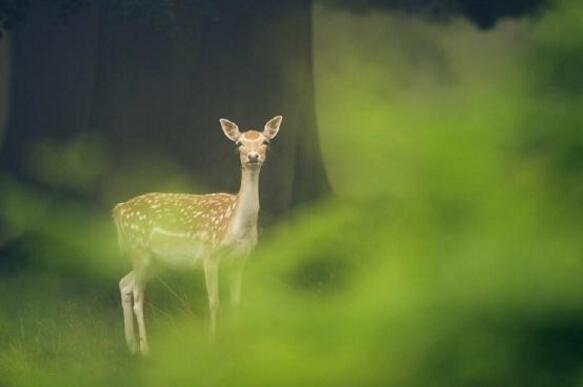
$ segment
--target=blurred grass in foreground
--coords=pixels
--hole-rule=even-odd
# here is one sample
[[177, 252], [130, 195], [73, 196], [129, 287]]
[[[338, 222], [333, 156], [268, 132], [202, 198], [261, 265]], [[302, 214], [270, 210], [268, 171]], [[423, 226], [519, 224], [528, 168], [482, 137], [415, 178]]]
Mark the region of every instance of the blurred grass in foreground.
[[[2, 211], [10, 226], [3, 252], [16, 257], [28, 257], [28, 264], [16, 260], [1, 280], [0, 384], [12, 386], [90, 385], [343, 386], [477, 386], [583, 386], [583, 256], [577, 145], [582, 114], [576, 108], [583, 92], [576, 84], [583, 78], [572, 66], [583, 38], [573, 17], [583, 10], [577, 3], [567, 3], [538, 22], [505, 22], [492, 32], [478, 32], [463, 22], [437, 26], [389, 15], [350, 16], [317, 9], [315, 24], [318, 98], [323, 150], [338, 197], [300, 210], [286, 222], [266, 232], [246, 272], [241, 320], [233, 324], [224, 290], [218, 339], [210, 344], [206, 330], [206, 303], [201, 273], [165, 273], [148, 288], [146, 313], [154, 354], [144, 360], [126, 355], [116, 282], [130, 267], [118, 257], [110, 215], [65, 199], [54, 203], [3, 176]], [[573, 82], [557, 80], [553, 76], [570, 76]]]

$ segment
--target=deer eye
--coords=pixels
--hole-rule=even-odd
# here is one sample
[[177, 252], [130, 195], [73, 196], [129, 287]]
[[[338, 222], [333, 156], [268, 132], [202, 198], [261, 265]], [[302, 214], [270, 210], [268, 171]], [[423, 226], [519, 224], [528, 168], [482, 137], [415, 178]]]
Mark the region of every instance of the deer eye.
[[268, 140], [264, 140], [263, 143], [263, 145], [268, 146], [270, 145], [270, 142]]
[[239, 148], [242, 146], [242, 143], [240, 142], [236, 142], [235, 145], [238, 149]]

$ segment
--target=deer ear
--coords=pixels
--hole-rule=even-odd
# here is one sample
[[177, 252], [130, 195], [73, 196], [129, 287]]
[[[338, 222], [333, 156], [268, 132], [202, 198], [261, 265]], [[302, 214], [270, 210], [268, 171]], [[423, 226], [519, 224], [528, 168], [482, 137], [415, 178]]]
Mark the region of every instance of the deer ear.
[[235, 142], [238, 140], [241, 134], [237, 125], [234, 123], [226, 119], [221, 118], [220, 120], [219, 118], [220, 123], [225, 135], [231, 140]]
[[273, 139], [277, 134], [279, 130], [283, 117], [279, 115], [273, 118], [266, 123], [264, 129], [263, 134], [269, 139]]

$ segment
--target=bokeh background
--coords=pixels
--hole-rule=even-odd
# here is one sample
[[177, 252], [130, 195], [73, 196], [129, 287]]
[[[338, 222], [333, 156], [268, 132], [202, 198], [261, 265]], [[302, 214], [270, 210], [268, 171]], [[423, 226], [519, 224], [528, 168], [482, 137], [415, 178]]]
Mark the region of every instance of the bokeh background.
[[[0, 2], [4, 33], [0, 46], [0, 113], [3, 121], [0, 186], [0, 386], [115, 385], [276, 386], [583, 386], [583, 4], [577, 1], [359, 1], [241, 2], [169, 1], [121, 2], [88, 2]], [[246, 268], [240, 321], [234, 323], [224, 290], [216, 341], [208, 339], [206, 296], [201, 272], [162, 272], [146, 291], [146, 316], [153, 354], [143, 359], [130, 356], [125, 347], [117, 282], [131, 267], [118, 251], [109, 208], [135, 194], [150, 191], [234, 191], [238, 186], [239, 162], [215, 120], [221, 115], [255, 128], [275, 114], [284, 114], [284, 123], [262, 174], [261, 242]], [[168, 17], [167, 5], [182, 7]]]

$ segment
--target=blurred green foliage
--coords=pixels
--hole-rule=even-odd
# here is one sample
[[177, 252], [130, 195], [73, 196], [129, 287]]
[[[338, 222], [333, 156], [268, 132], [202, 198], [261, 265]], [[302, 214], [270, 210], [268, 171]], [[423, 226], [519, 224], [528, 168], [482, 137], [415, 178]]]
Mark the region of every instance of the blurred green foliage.
[[[116, 282], [130, 267], [119, 258], [109, 214], [68, 197], [54, 202], [23, 183], [1, 176], [3, 268], [0, 284], [0, 384], [11, 386], [113, 385], [294, 386], [583, 386], [583, 254], [580, 203], [582, 140], [580, 47], [583, 43], [580, 23], [583, 7], [575, 2], [564, 2], [537, 22], [506, 21], [490, 32], [480, 32], [463, 20], [440, 26], [384, 13], [360, 17], [317, 7], [315, 26], [316, 81], [323, 153], [336, 193], [335, 199], [298, 210], [285, 222], [264, 233], [259, 248], [247, 268], [240, 321], [235, 325], [224, 296], [218, 337], [213, 344], [207, 337], [205, 296], [201, 273], [164, 273], [148, 288], [146, 312], [153, 352], [148, 359], [135, 359], [126, 354]], [[72, 184], [73, 189], [84, 189], [107, 165], [107, 150], [89, 147], [82, 137], [70, 144], [40, 144], [31, 157], [31, 167], [51, 185]], [[159, 175], [172, 187], [180, 187], [185, 178], [170, 165]], [[78, 153], [91, 153], [90, 169], [76, 171]], [[124, 184], [148, 185], [138, 178], [112, 181], [112, 193]], [[28, 258], [10, 265], [11, 257]]]
[[567, 211], [574, 209], [580, 210], [583, 197], [583, 134], [583, 115], [578, 113], [583, 102], [583, 28], [580, 21], [583, 16], [583, 6], [575, 1], [567, 1], [565, 6], [548, 16], [535, 30], [533, 49], [526, 59], [531, 66], [529, 90], [536, 99], [529, 105], [520, 148], [529, 155], [532, 162], [539, 164], [550, 186], [550, 190], [555, 194], [554, 200], [567, 203]]

